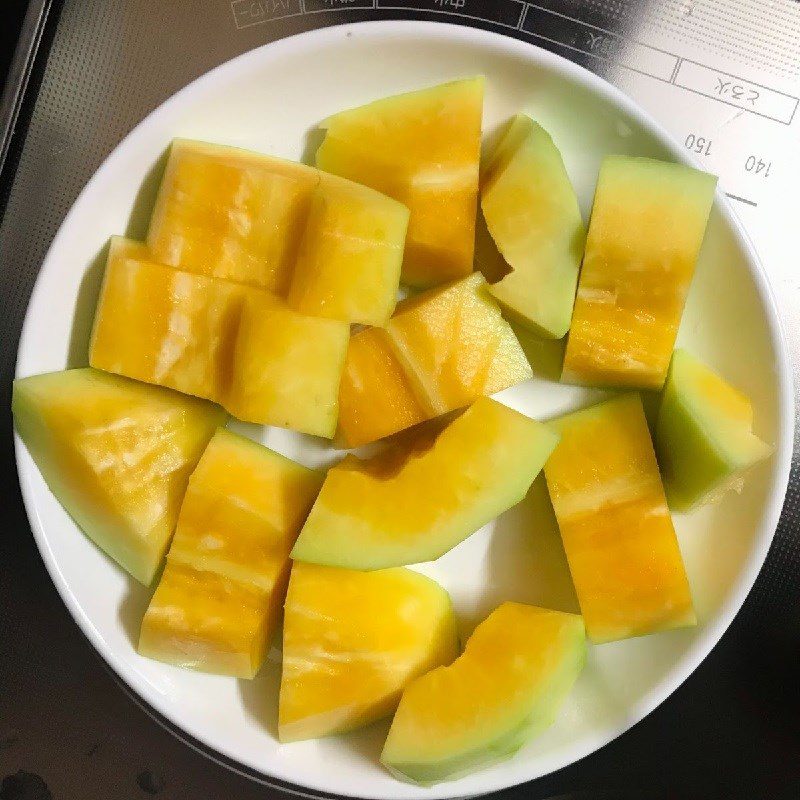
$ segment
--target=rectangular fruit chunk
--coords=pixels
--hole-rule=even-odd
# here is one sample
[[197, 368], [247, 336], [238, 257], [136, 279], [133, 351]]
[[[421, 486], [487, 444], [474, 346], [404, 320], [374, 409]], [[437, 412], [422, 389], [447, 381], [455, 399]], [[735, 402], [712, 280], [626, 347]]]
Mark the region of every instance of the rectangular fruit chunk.
[[225, 415], [221, 408], [197, 399], [87, 368], [46, 374], [15, 380], [12, 407], [16, 428], [54, 495], [87, 536], [137, 580], [148, 585], [159, 567], [173, 533], [189, 476], [216, 427], [224, 423]]
[[549, 428], [489, 398], [481, 398], [440, 432], [424, 429], [408, 441], [363, 462], [351, 455], [328, 472], [325, 483], [291, 554], [297, 560], [327, 565], [369, 570], [417, 563], [436, 559], [523, 498], [559, 439]]
[[235, 580], [246, 582], [271, 590], [287, 568], [289, 552], [320, 490], [324, 476], [321, 472], [307, 468], [259, 444], [225, 429], [219, 429], [209, 443], [190, 480], [168, 557], [169, 562], [180, 562], [201, 570], [217, 572]]
[[264, 660], [283, 600], [289, 571], [289, 551], [322, 483], [322, 475], [236, 434], [220, 429], [213, 437], [189, 481], [164, 573], [143, 619], [138, 648], [141, 655], [183, 667], [246, 678], [254, 677]]
[[773, 449], [752, 433], [753, 412], [750, 400], [702, 362], [685, 350], [675, 350], [660, 409], [655, 438], [657, 455], [662, 469], [667, 497], [671, 508], [683, 512], [705, 502], [712, 502], [731, 489], [741, 490], [744, 472], [770, 455]]
[[337, 437], [344, 448], [353, 448], [369, 443], [426, 420], [430, 417], [417, 400], [408, 378], [395, 356], [386, 331], [380, 328], [368, 328], [352, 336], [349, 344], [339, 392], [339, 425]]
[[402, 276], [404, 283], [419, 287], [427, 287], [463, 276], [472, 271], [478, 186], [484, 87], [484, 78], [472, 78], [388, 98], [334, 115], [321, 124], [327, 134], [316, 156], [317, 167], [374, 188], [408, 206], [411, 213]]
[[219, 402], [227, 388], [232, 350], [237, 332], [240, 307], [247, 290], [243, 287], [176, 270], [153, 261], [143, 244], [115, 236], [111, 240], [104, 281], [97, 308], [90, 348], [90, 363], [93, 367]]
[[518, 115], [488, 161], [481, 180], [481, 206], [490, 234], [512, 271], [488, 289], [512, 318], [542, 336], [559, 339], [567, 333], [570, 324], [586, 234], [577, 199], [559, 152], [548, 133], [526, 115]]
[[334, 435], [338, 413], [338, 392], [349, 336], [348, 323], [306, 316], [288, 307], [283, 300], [271, 294], [234, 283], [181, 271], [149, 260], [149, 251], [140, 243], [116, 237], [111, 242], [105, 278], [98, 305], [90, 349], [90, 363], [94, 367], [219, 402], [239, 419], [260, 424], [275, 425], [330, 438]]
[[186, 271], [246, 284], [278, 293], [286, 292], [312, 195], [319, 181], [318, 171], [311, 167], [236, 148], [176, 138], [172, 144], [151, 220], [147, 242], [155, 260]]
[[437, 666], [450, 663], [458, 653], [456, 622], [448, 593], [431, 579], [403, 568], [371, 572], [361, 572], [297, 563], [293, 565], [284, 615], [283, 661], [279, 706], [279, 738], [283, 743], [349, 731], [393, 713], [405, 686], [416, 677]]
[[381, 762], [401, 779], [425, 785], [456, 778], [510, 757], [532, 738], [550, 726], [584, 666], [586, 655], [584, 625], [580, 616], [507, 601], [476, 627], [463, 653], [452, 665], [439, 667], [411, 682], [405, 689], [381, 756]]
[[609, 155], [604, 161], [599, 175], [562, 377], [564, 381], [585, 384], [661, 389], [667, 373], [686, 298], [713, 201], [716, 177], [682, 165], [641, 158]]
[[244, 421], [279, 426], [314, 435], [333, 438], [337, 424], [339, 387], [349, 339], [349, 325], [338, 321], [306, 316], [293, 311], [280, 300], [265, 293], [253, 292], [247, 297], [243, 306], [234, 355], [233, 377], [224, 404], [233, 415]]
[[249, 679], [253, 678], [263, 662], [273, 624], [279, 610], [278, 591], [273, 597], [255, 584], [233, 580], [220, 573], [199, 570], [178, 561], [168, 561], [143, 620], [137, 651], [143, 656], [184, 668], [211, 673]]
[[562, 437], [544, 470], [578, 598], [590, 638], [598, 643], [696, 624], [688, 582], [659, 472], [639, 394], [629, 394], [563, 417], [550, 424]]
[[288, 297], [289, 305], [304, 314], [375, 326], [385, 326], [396, 305], [409, 212], [405, 206], [371, 189], [321, 172], [320, 182], [314, 193], [299, 250]]

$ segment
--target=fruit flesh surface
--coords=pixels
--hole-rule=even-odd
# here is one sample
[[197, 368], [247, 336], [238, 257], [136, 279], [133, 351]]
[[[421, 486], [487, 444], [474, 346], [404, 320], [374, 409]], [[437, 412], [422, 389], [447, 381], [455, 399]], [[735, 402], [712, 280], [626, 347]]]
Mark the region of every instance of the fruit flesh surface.
[[283, 601], [289, 569], [289, 551], [322, 482], [322, 476], [244, 438], [220, 428], [211, 441], [190, 480], [167, 561], [167, 565], [143, 621], [139, 642], [140, 654], [180, 666], [252, 679], [262, 664]]
[[247, 679], [254, 677], [263, 661], [270, 634], [279, 610], [279, 587], [272, 595], [251, 583], [236, 581], [220, 573], [199, 570], [179, 561], [168, 560], [143, 621], [137, 651], [143, 656], [184, 668]]
[[427, 287], [463, 276], [472, 271], [479, 172], [484, 79], [476, 77], [380, 100], [365, 106], [339, 113], [325, 121], [326, 137], [317, 153], [316, 164], [322, 169], [376, 189], [406, 205], [411, 211], [402, 276], [403, 282], [416, 287]]
[[321, 172], [320, 182], [314, 193], [294, 269], [288, 299], [289, 305], [304, 314], [375, 326], [384, 326], [395, 308], [409, 214], [405, 206], [373, 190]]
[[392, 448], [364, 462], [352, 456], [331, 469], [292, 553], [296, 560], [355, 569], [377, 569], [434, 560], [523, 498], [557, 442], [557, 436], [545, 426], [489, 398], [480, 398], [464, 413], [440, 432], [421, 430], [409, 442]]
[[410, 684], [406, 689], [394, 719], [380, 760], [400, 778], [423, 784], [454, 778], [511, 756], [532, 737], [552, 724], [560, 706], [584, 666], [586, 648], [583, 622], [579, 616], [516, 603], [504, 603], [479, 625], [468, 641], [464, 652], [452, 665], [433, 670]]
[[223, 405], [235, 416], [247, 422], [280, 426], [313, 435], [333, 438], [337, 424], [339, 387], [349, 339], [349, 325], [338, 321], [306, 316], [293, 311], [281, 301], [264, 293], [252, 293], [243, 304], [233, 360], [233, 377]]
[[753, 411], [749, 399], [698, 359], [685, 350], [676, 349], [665, 388], [656, 429], [656, 450], [663, 473], [668, 501], [673, 510], [686, 511], [704, 502], [711, 502], [732, 488], [741, 488], [744, 472], [771, 454], [772, 448], [752, 433]]
[[141, 583], [150, 584], [171, 539], [189, 476], [216, 427], [225, 421], [224, 411], [210, 403], [91, 369], [80, 369], [19, 379], [14, 384], [13, 409], [16, 426], [54, 495], [90, 539]]
[[104, 280], [97, 309], [90, 348], [90, 363], [93, 367], [215, 401], [222, 400], [229, 378], [231, 354], [237, 332], [240, 310], [247, 288], [176, 270], [153, 261], [142, 244], [114, 236], [111, 241]]
[[147, 242], [155, 260], [189, 272], [241, 283], [281, 294], [287, 290], [297, 249], [312, 196], [319, 181], [318, 171], [310, 167], [231, 147], [178, 139], [173, 142], [151, 221]]
[[148, 244], [153, 260], [185, 271], [254, 287], [288, 298], [291, 306], [305, 314], [364, 324], [383, 325], [394, 309], [409, 211], [399, 203], [375, 191], [310, 167], [235, 148], [179, 139], [173, 142], [148, 233]]
[[562, 439], [544, 468], [546, 478], [588, 635], [596, 643], [652, 633], [657, 631], [696, 624], [687, 577], [663, 489], [641, 401], [637, 394], [631, 394], [570, 414], [551, 423]]
[[459, 652], [456, 625], [449, 596], [436, 582], [409, 570], [394, 569], [368, 573], [294, 563], [285, 607], [283, 661], [279, 708], [279, 737], [282, 742], [318, 737], [348, 731], [393, 713], [407, 682], [434, 667], [451, 662]]
[[659, 389], [664, 384], [684, 306], [713, 200], [716, 178], [688, 167], [644, 158], [608, 156], [600, 170], [564, 365], [562, 380], [581, 384]]
[[513, 332], [488, 292], [484, 278], [476, 272], [467, 278], [410, 298], [402, 302], [386, 328], [398, 359], [405, 369], [419, 397], [432, 416], [463, 407], [482, 395], [492, 394], [531, 377], [531, 368]]
[[259, 424], [270, 424], [330, 438], [334, 435], [338, 413], [338, 393], [349, 335], [348, 323], [303, 315], [291, 309], [283, 300], [264, 291], [179, 270], [150, 261], [148, 251], [142, 244], [117, 237], [112, 240], [90, 347], [90, 363], [94, 367], [219, 402], [240, 419]]
[[339, 427], [337, 435], [344, 447], [351, 448], [361, 446], [425, 421], [429, 415], [418, 401], [405, 372], [395, 356], [386, 331], [379, 328], [370, 328], [357, 333], [350, 339], [339, 394]]
[[499, 145], [482, 178], [481, 205], [491, 235], [512, 271], [488, 289], [510, 316], [536, 333], [549, 338], [562, 338], [569, 328], [585, 238], [585, 230], [575, 193], [558, 150], [545, 130], [527, 116], [519, 114]]
[[354, 446], [371, 442], [446, 412], [462, 408], [481, 396], [495, 393], [532, 377], [531, 367], [513, 331], [486, 290], [485, 279], [475, 273], [464, 279], [423, 293], [401, 302], [385, 331], [368, 330], [357, 333], [353, 338], [345, 365], [340, 394], [340, 434], [345, 445]]

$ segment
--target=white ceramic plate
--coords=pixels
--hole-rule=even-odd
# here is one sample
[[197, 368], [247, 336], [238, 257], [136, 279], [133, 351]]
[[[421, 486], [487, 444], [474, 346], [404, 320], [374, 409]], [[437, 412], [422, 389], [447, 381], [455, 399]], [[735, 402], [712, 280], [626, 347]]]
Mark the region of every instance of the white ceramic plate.
[[[776, 444], [775, 458], [752, 474], [742, 494], [676, 521], [700, 621], [697, 628], [591, 648], [587, 667], [554, 726], [510, 761], [462, 779], [426, 789], [397, 782], [376, 761], [388, 724], [378, 724], [351, 736], [279, 746], [275, 738], [278, 668], [275, 655], [254, 683], [194, 674], [140, 658], [133, 647], [149, 593], [131, 581], [80, 533], [48, 490], [23, 445], [16, 442], [21, 485], [36, 540], [58, 590], [80, 627], [110, 666], [135, 693], [188, 740], [230, 766], [273, 783], [314, 791], [375, 798], [439, 798], [485, 793], [533, 779], [583, 757], [629, 728], [664, 700], [700, 663], [732, 620], [759, 571], [774, 532], [787, 483], [793, 424], [788, 361], [766, 276], [721, 194], [717, 201], [679, 338], [752, 396], [759, 435]], [[607, 153], [651, 154], [686, 162], [687, 156], [647, 115], [607, 83], [567, 61], [530, 45], [489, 33], [433, 23], [381, 22], [320, 30], [256, 49], [205, 75], [156, 110], [123, 141], [86, 187], [65, 221], [48, 254], [31, 301], [19, 350], [18, 375], [23, 376], [85, 363], [85, 343], [99, 269], [89, 266], [110, 235], [125, 232], [145, 177], [173, 137], [182, 136], [232, 144], [290, 158], [303, 157], [309, 131], [328, 114], [383, 96], [478, 73], [488, 76], [487, 132], [521, 109], [530, 113], [552, 133], [588, 213], [600, 159]], [[505, 598], [575, 611], [575, 599], [543, 482], [539, 479], [527, 499], [434, 564], [420, 568], [443, 583], [452, 594], [465, 631]], [[588, 402], [589, 393], [538, 378], [504, 393], [503, 401], [539, 419]], [[278, 430], [241, 426], [269, 445], [309, 464], [327, 462], [333, 456], [301, 436]], [[531, 346], [532, 358], [544, 373], [553, 348]]]

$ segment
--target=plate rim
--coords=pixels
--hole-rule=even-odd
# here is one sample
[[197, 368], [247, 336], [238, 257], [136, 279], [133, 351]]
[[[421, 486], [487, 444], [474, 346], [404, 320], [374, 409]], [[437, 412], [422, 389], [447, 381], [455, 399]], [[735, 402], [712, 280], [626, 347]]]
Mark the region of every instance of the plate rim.
[[[398, 781], [394, 791], [381, 791], [381, 800], [408, 800], [413, 797], [440, 800], [464, 796], [464, 780], [471, 784], [468, 790], [472, 796], [512, 788], [576, 763], [630, 730], [672, 695], [701, 664], [727, 630], [749, 594], [764, 563], [777, 528], [788, 487], [794, 436], [794, 378], [784, 325], [768, 275], [753, 244], [719, 185], [715, 195], [716, 206], [747, 257], [747, 267], [764, 310], [770, 343], [776, 357], [776, 445], [771, 482], [774, 486], [763, 508], [762, 519], [751, 553], [728, 597], [672, 670], [651, 688], [623, 725], [586, 736], [579, 747], [563, 758], [553, 758], [545, 771], [504, 781], [501, 774], [492, 780], [479, 772], [458, 781], [445, 782], [431, 787], [418, 787]], [[483, 29], [435, 21], [389, 19], [348, 23], [307, 31], [255, 47], [207, 71], [160, 103], [121, 139], [79, 193], [62, 222], [45, 255], [27, 305], [17, 351], [15, 378], [22, 377], [19, 366], [32, 322], [31, 309], [42, 290], [44, 269], [66, 235], [77, 208], [107, 172], [111, 172], [127, 145], [172, 104], [190, 97], [229, 72], [233, 73], [244, 63], [265, 56], [273, 60], [296, 49], [320, 47], [363, 33], [377, 41], [384, 37], [416, 35], [453, 42], [497, 47], [509, 54], [518, 54], [583, 87], [629, 115], [678, 162], [697, 167], [697, 162], [645, 109], [613, 84], [570, 60], [527, 41]], [[14, 429], [14, 445], [20, 489], [33, 536], [54, 586], [79, 628], [128, 695], [166, 730], [211, 760], [257, 782], [303, 797], [378, 797], [355, 790], [332, 794], [322, 785], [298, 783], [297, 778], [270, 773], [203, 739], [202, 732], [188, 729], [155, 694], [143, 688], [127, 661], [114, 654], [75, 598], [50, 546], [36, 504], [31, 478], [20, 466], [20, 456], [28, 451]]]

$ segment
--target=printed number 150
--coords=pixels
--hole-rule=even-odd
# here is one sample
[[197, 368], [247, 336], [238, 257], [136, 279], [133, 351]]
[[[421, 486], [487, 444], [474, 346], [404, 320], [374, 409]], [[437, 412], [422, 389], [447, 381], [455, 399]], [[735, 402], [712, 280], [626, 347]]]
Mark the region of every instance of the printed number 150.
[[686, 138], [684, 144], [687, 149], [701, 155], [710, 156], [712, 142], [710, 139], [690, 133]]

